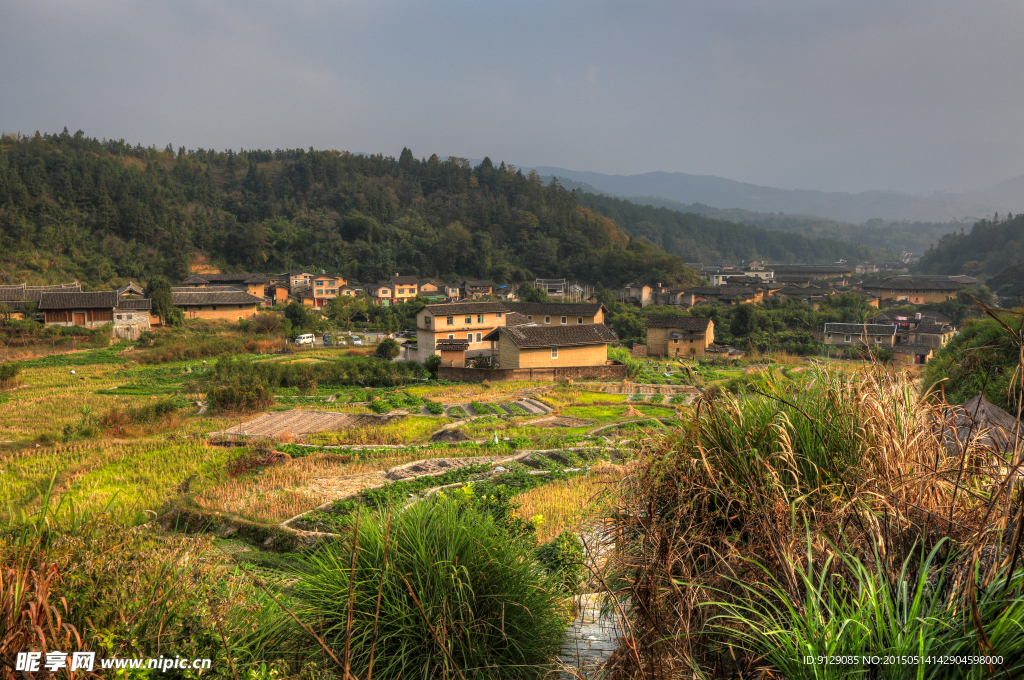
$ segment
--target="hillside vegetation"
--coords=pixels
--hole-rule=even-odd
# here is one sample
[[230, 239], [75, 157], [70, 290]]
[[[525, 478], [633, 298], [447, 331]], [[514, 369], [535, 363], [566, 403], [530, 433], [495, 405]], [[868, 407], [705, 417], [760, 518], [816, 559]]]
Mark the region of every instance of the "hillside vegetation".
[[536, 176], [485, 160], [475, 168], [459, 158], [416, 160], [407, 148], [398, 159], [333, 151], [293, 150], [225, 152], [132, 146], [120, 141], [102, 141], [66, 132], [57, 135], [7, 136], [0, 143], [0, 280], [37, 282], [76, 278], [95, 286], [163, 274], [179, 280], [198, 256], [218, 265], [260, 271], [277, 271], [300, 267], [332, 270], [355, 280], [370, 281], [399, 272], [412, 275], [490, 277], [501, 282], [565, 276], [613, 286], [632, 279], [693, 283], [698, 280], [679, 258], [631, 237], [610, 220], [578, 205], [575, 195], [554, 182], [546, 185]]
[[994, 276], [1007, 268], [1024, 262], [1024, 215], [1013, 216], [1009, 214], [1001, 220], [997, 214], [992, 220], [984, 219], [976, 222], [969, 232], [951, 233], [940, 239], [936, 246], [925, 253], [918, 265], [919, 272], [929, 274], [965, 274], [974, 276], [985, 275]]
[[795, 233], [771, 230], [663, 207], [643, 205], [605, 195], [580, 193], [580, 203], [615, 221], [633, 237], [644, 240], [662, 248], [668, 253], [678, 255], [688, 262], [707, 262], [761, 259], [776, 263], [827, 263], [844, 259], [850, 261], [874, 261], [895, 259], [895, 254], [890, 251], [831, 238], [815, 238]]

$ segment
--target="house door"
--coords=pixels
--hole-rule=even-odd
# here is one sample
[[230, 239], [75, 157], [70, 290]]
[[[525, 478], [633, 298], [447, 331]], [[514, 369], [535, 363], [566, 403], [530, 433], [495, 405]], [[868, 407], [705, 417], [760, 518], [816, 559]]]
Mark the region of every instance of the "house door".
[[77, 326], [85, 326], [85, 319], [86, 317], [84, 312], [74, 312], [73, 315], [73, 324]]

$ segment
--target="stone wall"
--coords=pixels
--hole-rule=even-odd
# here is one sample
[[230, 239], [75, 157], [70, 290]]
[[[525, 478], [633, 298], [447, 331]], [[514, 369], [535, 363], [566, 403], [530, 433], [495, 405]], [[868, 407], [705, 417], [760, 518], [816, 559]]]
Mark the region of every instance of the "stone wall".
[[442, 367], [438, 369], [438, 378], [451, 381], [472, 382], [518, 380], [553, 381], [569, 379], [576, 380], [622, 380], [626, 378], [626, 367], [618, 362], [610, 362], [601, 366], [571, 366], [552, 368], [485, 369]]

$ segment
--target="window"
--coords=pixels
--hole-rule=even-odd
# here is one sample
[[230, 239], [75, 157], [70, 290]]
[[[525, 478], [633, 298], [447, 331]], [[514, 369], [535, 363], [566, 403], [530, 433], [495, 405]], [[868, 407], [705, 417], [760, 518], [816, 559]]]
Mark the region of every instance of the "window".
[[472, 322], [472, 316], [470, 315], [466, 315], [465, 318], [465, 324], [471, 324]]
[[827, 339], [831, 339], [832, 337], [832, 333], [828, 333], [827, 335]]
[[448, 316], [447, 319], [447, 325], [453, 325], [454, 323], [454, 317], [452, 316]]
[[845, 342], [849, 343], [851, 341], [851, 337], [850, 335], [846, 335], [845, 338]]
[[584, 322], [584, 321], [583, 317], [578, 317], [577, 319], [577, 323], [579, 324], [583, 324]]
[[501, 319], [502, 317], [502, 312], [497, 312], [496, 314], [496, 318]]
[[467, 339], [471, 344], [473, 341], [473, 333], [468, 333], [467, 335]]
[[243, 307], [243, 305], [238, 305], [238, 309], [242, 309]]
[[556, 347], [552, 347], [551, 350], [551, 359], [557, 359], [558, 357], [558, 348]]
[[482, 333], [478, 332], [477, 334], [476, 332], [476, 342], [478, 343], [482, 342]]
[[533, 317], [532, 315], [528, 315], [527, 318], [529, 322], [531, 322], [533, 321]]
[[455, 337], [454, 334], [449, 334], [448, 337], [449, 340], [454, 340]]
[[561, 324], [567, 324], [567, 317], [563, 316], [561, 318]]
[[477, 317], [477, 323], [481, 323], [480, 324], [484, 323], [484, 315], [482, 314], [478, 314]]
[[426, 327], [430, 327], [431, 323], [431, 317], [427, 316], [425, 317], [424, 318], [424, 326]]
[[127, 319], [132, 320], [133, 318], [133, 314], [128, 314], [127, 317]]
[[546, 315], [544, 323], [546, 324], [550, 324], [551, 320], [551, 317]]
[[877, 336], [875, 339], [876, 344], [878, 344], [882, 342], [882, 338], [881, 336]]
[[673, 339], [673, 344], [679, 345], [679, 340], [677, 339]]
[[119, 320], [121, 320], [123, 318], [121, 314], [119, 314], [115, 317]]
[[215, 311], [217, 308], [216, 306], [212, 306], [211, 309]]

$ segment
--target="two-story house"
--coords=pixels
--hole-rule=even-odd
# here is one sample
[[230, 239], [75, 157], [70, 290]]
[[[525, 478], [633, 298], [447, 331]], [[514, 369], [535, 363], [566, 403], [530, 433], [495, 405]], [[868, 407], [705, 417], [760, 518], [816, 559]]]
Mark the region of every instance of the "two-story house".
[[505, 325], [505, 317], [508, 313], [504, 303], [496, 302], [471, 302], [465, 303], [433, 304], [427, 305], [417, 313], [417, 343], [421, 360], [434, 353], [438, 340], [465, 340], [467, 344], [465, 350], [468, 356], [478, 355], [485, 349], [489, 349], [489, 343], [485, 344], [482, 338], [498, 327]]
[[707, 350], [714, 342], [714, 323], [711, 318], [697, 317], [652, 316], [646, 319], [648, 356], [682, 357], [704, 357]]
[[344, 293], [342, 289], [347, 285], [347, 281], [343, 277], [335, 275], [320, 275], [313, 277], [311, 282], [314, 296], [314, 306], [318, 308], [322, 307], [332, 299]]
[[858, 345], [883, 347], [889, 349], [893, 349], [896, 330], [896, 324], [882, 324], [826, 323], [824, 327], [824, 343], [841, 347]]

